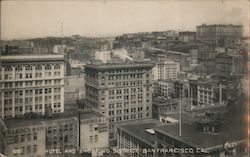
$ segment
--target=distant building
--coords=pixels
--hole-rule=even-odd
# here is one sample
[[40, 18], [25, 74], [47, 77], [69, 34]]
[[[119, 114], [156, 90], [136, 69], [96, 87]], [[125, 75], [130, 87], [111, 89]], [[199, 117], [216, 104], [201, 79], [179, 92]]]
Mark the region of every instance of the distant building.
[[215, 57], [217, 52], [212, 48], [211, 48], [207, 46], [202, 46], [204, 47], [200, 47], [199, 49], [201, 57], [201, 58], [202, 61], [212, 59], [216, 58]]
[[108, 50], [104, 51], [96, 51], [95, 54], [95, 58], [96, 60], [100, 60], [104, 62], [102, 63], [107, 63], [110, 59], [111, 61], [111, 51], [106, 51]]
[[196, 40], [196, 32], [186, 31], [181, 31], [183, 32], [179, 32], [179, 40], [183, 42], [188, 42]]
[[214, 44], [215, 46], [224, 47], [236, 47], [236, 45], [240, 42], [238, 41], [242, 38], [243, 32], [243, 26], [241, 25], [230, 25], [232, 24], [226, 25], [209, 25], [203, 24], [199, 26], [197, 26], [197, 40], [199, 40], [203, 42]]
[[244, 70], [243, 64], [244, 62], [243, 57], [244, 56], [238, 53], [231, 54], [221, 53], [222, 54], [218, 54], [215, 59], [216, 67], [216, 74], [219, 75], [225, 76], [236, 75], [242, 75]]
[[58, 53], [63, 54], [65, 53], [67, 49], [67, 45], [54, 45], [53, 48], [53, 53], [60, 54]]
[[151, 77], [152, 69], [152, 64], [148, 63], [134, 63], [130, 64], [124, 63], [114, 63], [112, 64], [89, 64], [85, 65], [86, 83], [86, 97], [88, 100], [89, 104], [105, 115], [109, 116], [110, 125], [109, 128], [110, 136], [109, 134], [110, 139], [115, 139], [115, 130], [116, 124], [127, 121], [152, 117], [152, 75]]
[[45, 114], [46, 110], [50, 108], [53, 113], [60, 112], [64, 112], [64, 81], [63, 83], [64, 75], [64, 55], [30, 55], [4, 55], [0, 56], [1, 67], [0, 68], [0, 113], [2, 118], [17, 117], [30, 112], [41, 114]]
[[134, 59], [132, 60], [139, 61], [143, 61], [145, 58], [145, 54], [143, 50], [139, 49], [132, 49], [131, 52], [128, 53], [128, 55], [132, 58]]
[[220, 105], [224, 104], [224, 106], [227, 102], [226, 95], [226, 86], [221, 83], [217, 80], [211, 79], [205, 79], [203, 80], [198, 80], [197, 87], [197, 105], [203, 107], [207, 106]]
[[153, 73], [154, 77], [153, 75], [155, 81], [158, 80], [173, 80], [177, 79], [178, 75], [180, 72], [180, 62], [170, 61], [160, 61], [159, 63], [158, 61], [153, 69]]
[[198, 64], [199, 62], [200, 64], [201, 58], [201, 52], [197, 49], [191, 49], [190, 52], [190, 57], [189, 55], [190, 63], [191, 68], [193, 66], [197, 66]]
[[179, 111], [179, 99], [169, 99], [163, 98], [157, 97], [159, 98], [154, 98], [152, 104], [153, 119], [154, 118], [158, 120], [161, 120], [161, 116], [162, 117], [165, 115], [169, 114], [178, 113]]
[[77, 99], [81, 99], [85, 98], [85, 86], [84, 75], [82, 74], [78, 74], [80, 75], [65, 76], [64, 81], [64, 89], [65, 87], [64, 94], [64, 98], [65, 104], [70, 103], [75, 103]]
[[171, 97], [173, 96], [172, 94], [174, 93], [174, 89], [173, 87], [174, 85], [172, 81], [158, 81], [154, 82], [154, 95], [163, 96], [167, 98], [167, 97]]

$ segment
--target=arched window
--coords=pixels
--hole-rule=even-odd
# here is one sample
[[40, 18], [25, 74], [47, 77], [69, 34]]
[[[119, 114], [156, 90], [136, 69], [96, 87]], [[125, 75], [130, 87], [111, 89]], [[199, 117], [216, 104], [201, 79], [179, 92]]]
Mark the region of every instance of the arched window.
[[28, 67], [27, 65], [25, 69], [28, 70], [32, 70], [32, 66], [30, 65], [28, 65]]
[[45, 70], [51, 70], [51, 65], [46, 65], [45, 68]]
[[22, 71], [22, 67], [20, 66], [18, 66], [14, 69], [17, 71]]
[[37, 65], [35, 68], [35, 70], [42, 70], [42, 66], [41, 65]]
[[11, 66], [7, 66], [6, 68], [5, 66], [5, 71], [12, 71], [12, 67]]
[[58, 64], [54, 66], [54, 69], [60, 69], [60, 65]]

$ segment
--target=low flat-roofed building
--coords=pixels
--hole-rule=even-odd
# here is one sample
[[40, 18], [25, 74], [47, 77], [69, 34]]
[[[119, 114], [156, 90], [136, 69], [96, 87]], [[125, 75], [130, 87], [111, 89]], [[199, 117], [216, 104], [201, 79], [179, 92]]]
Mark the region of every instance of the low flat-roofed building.
[[32, 156], [44, 157], [50, 156], [57, 157], [55, 156], [66, 157], [77, 155], [72, 152], [73, 151], [77, 152], [79, 144], [78, 139], [78, 135], [79, 130], [78, 125], [77, 112], [72, 113], [59, 113], [51, 115], [43, 116], [39, 116], [35, 114], [26, 114], [25, 117], [13, 118], [8, 119], [4, 120], [6, 126], [5, 143], [5, 154], [10, 157], [15, 156], [31, 157]]
[[159, 119], [161, 116], [162, 115], [170, 114], [173, 113], [177, 113], [179, 110], [179, 100], [178, 98], [170, 99], [162, 98], [163, 97], [159, 98], [154, 98], [152, 102], [152, 109], [153, 113], [152, 111], [153, 118]]
[[[171, 150], [175, 149], [176, 153], [170, 152], [169, 151], [168, 155], [173, 156], [173, 155], [177, 156], [181, 154], [186, 157], [211, 157], [216, 156], [220, 157], [231, 156], [247, 156], [247, 140], [245, 135], [244, 137], [243, 123], [235, 122], [224, 121], [223, 123], [220, 121], [214, 121], [210, 119], [204, 119], [196, 122], [186, 123], [182, 123], [181, 128], [181, 136], [179, 133], [179, 124], [177, 123], [156, 126], [155, 130], [157, 138], [156, 143], [157, 148], [162, 148], [166, 150]], [[159, 153], [157, 156], [163, 156], [164, 154]], [[183, 149], [181, 152], [181, 147]]]
[[128, 157], [153, 157], [155, 153], [149, 152], [151, 153], [145, 153], [142, 151], [149, 149], [153, 149], [154, 147], [154, 143], [156, 139], [156, 135], [154, 130], [155, 126], [160, 124], [161, 123], [157, 121], [152, 119], [148, 119], [143, 122], [144, 123], [141, 122], [122, 125], [118, 126], [117, 131], [117, 150], [116, 150], [121, 156]]
[[172, 97], [174, 92], [174, 85], [172, 81], [155, 81], [154, 86], [154, 95], [164, 96], [165, 97]]
[[54, 114], [43, 120], [44, 125], [45, 123], [46, 144], [46, 148], [45, 153], [46, 151], [46, 157], [75, 157], [79, 147], [79, 122], [77, 116], [77, 112], [63, 112], [65, 113], [60, 113]]
[[27, 119], [21, 118], [15, 119], [17, 118], [13, 119], [5, 120], [5, 124], [7, 128], [7, 130], [5, 134], [5, 150], [4, 154], [9, 157], [18, 156], [23, 157], [38, 156], [43, 157], [45, 156], [46, 142], [45, 126], [43, 122], [39, 119]]
[[109, 147], [109, 132], [108, 127], [109, 121], [108, 117], [92, 109], [87, 109], [79, 112], [80, 132], [79, 137], [80, 135], [80, 152], [82, 152], [82, 153], [86, 150], [92, 149], [92, 155], [100, 154], [100, 152], [102, 156], [103, 151]]

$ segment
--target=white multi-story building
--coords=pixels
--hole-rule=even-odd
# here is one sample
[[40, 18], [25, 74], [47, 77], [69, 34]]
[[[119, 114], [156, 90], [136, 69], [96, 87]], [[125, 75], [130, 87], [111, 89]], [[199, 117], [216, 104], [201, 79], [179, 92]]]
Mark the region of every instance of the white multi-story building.
[[111, 51], [105, 50], [106, 51], [102, 50], [104, 51], [96, 51], [95, 54], [95, 58], [96, 60], [100, 60], [104, 63], [107, 63], [110, 59], [111, 61]]
[[65, 111], [64, 110], [64, 55], [36, 55], [32, 54], [22, 55], [17, 55], [13, 54], [7, 55], [8, 54], [0, 56], [0, 113], [2, 118], [15, 117], [21, 116], [26, 113], [30, 113], [31, 112], [41, 114], [45, 114], [46, 110], [52, 110], [52, 113]]
[[202, 81], [198, 81], [197, 88], [197, 102], [198, 106], [204, 107], [209, 106], [217, 105], [221, 105], [226, 103], [223, 99], [225, 91], [224, 92], [222, 91], [226, 89], [225, 85], [222, 85], [219, 81], [210, 79], [209, 81], [209, 79]]
[[177, 79], [178, 75], [180, 72], [180, 62], [170, 61], [160, 61], [159, 63], [158, 61], [153, 69], [153, 76], [155, 81], [160, 80], [173, 80]]
[[152, 118], [152, 75], [151, 77], [152, 69], [152, 64], [144, 62], [146, 63], [137, 63], [129, 64], [123, 63], [103, 64], [97, 65], [93, 64], [89, 64], [85, 65], [85, 71], [86, 81], [85, 85], [86, 89], [86, 96], [88, 103], [102, 113], [109, 117], [109, 123], [110, 121], [109, 130], [109, 136], [110, 140], [115, 139], [116, 124], [133, 120], [132, 121], [145, 118]]

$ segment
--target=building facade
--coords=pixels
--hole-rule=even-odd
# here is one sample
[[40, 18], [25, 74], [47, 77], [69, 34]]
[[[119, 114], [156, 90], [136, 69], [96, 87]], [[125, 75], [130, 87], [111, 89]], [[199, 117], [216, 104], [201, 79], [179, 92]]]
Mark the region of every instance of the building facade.
[[216, 67], [216, 69], [215, 70], [217, 75], [229, 76], [232, 75], [241, 75], [243, 74], [244, 66], [243, 68], [244, 63], [243, 59], [243, 55], [239, 54], [232, 54], [220, 53], [222, 54], [218, 54], [215, 59]]
[[46, 153], [46, 157], [75, 157], [79, 147], [79, 123], [77, 118], [77, 114], [72, 114], [60, 113], [45, 119], [43, 122], [45, 125], [46, 143], [46, 147], [45, 151]]
[[177, 79], [178, 75], [180, 72], [180, 62], [168, 61], [160, 61], [159, 63], [158, 61], [153, 69], [154, 80], [156, 81], [157, 80], [173, 80]]
[[33, 55], [4, 55], [0, 56], [0, 63], [1, 61], [0, 70], [0, 113], [2, 118], [5, 118], [22, 116], [23, 114], [32, 112], [34, 113], [45, 114], [46, 110], [47, 109], [51, 108], [53, 113], [60, 112], [64, 112], [64, 62], [63, 64], [64, 59], [63, 55]]
[[109, 121], [108, 117], [94, 110], [90, 109], [87, 110], [79, 111], [80, 134], [79, 132], [80, 151], [81, 154], [84, 154], [84, 150], [92, 150], [91, 153], [88, 154], [92, 154], [92, 156], [96, 156], [103, 155], [103, 150], [107, 149], [109, 146]]
[[211, 79], [206, 79], [204, 80], [199, 80], [197, 84], [197, 105], [199, 105], [195, 107], [201, 107], [217, 105], [221, 105], [226, 104], [226, 97], [225, 99], [226, 86], [221, 83], [220, 81]]
[[174, 86], [173, 82], [169, 81], [156, 81], [154, 84], [154, 95], [157, 95], [167, 97], [172, 97], [174, 92], [174, 90], [173, 86]]
[[179, 32], [179, 40], [183, 42], [190, 42], [196, 40], [196, 32], [186, 31], [181, 31], [183, 32]]
[[6, 130], [4, 138], [5, 142], [5, 149], [4, 153], [6, 156], [13, 157], [13, 156], [28, 157], [34, 156], [39, 157], [45, 157], [45, 152], [46, 146], [45, 141], [46, 137], [45, 132], [45, 125], [41, 121], [33, 120], [35, 119], [30, 120], [20, 119], [11, 119], [5, 121], [6, 129], [8, 130]]
[[86, 82], [86, 98], [88, 99], [88, 103], [102, 113], [109, 116], [110, 126], [109, 124], [110, 139], [114, 139], [115, 128], [115, 124], [128, 121], [152, 117], [152, 65], [148, 63], [136, 63], [132, 64], [120, 63], [118, 64], [102, 64], [98, 65], [90, 64], [85, 66]]
[[243, 26], [241, 25], [210, 25], [202, 24], [202, 25], [196, 27], [197, 31], [196, 36], [197, 40], [203, 41], [203, 42], [215, 44], [216, 46], [223, 47], [235, 47], [238, 43], [241, 38], [242, 38], [243, 32]]

